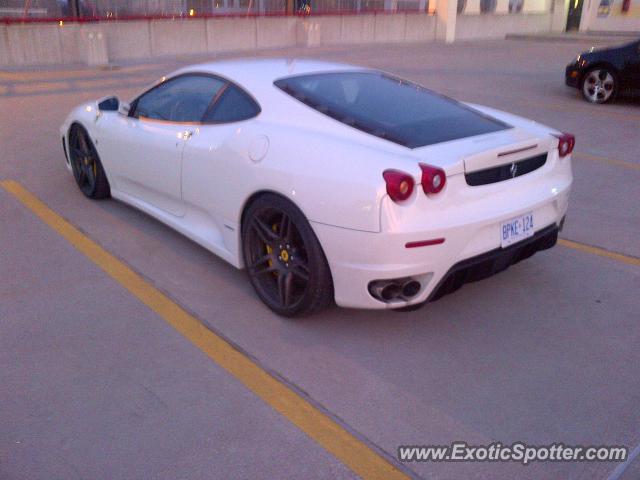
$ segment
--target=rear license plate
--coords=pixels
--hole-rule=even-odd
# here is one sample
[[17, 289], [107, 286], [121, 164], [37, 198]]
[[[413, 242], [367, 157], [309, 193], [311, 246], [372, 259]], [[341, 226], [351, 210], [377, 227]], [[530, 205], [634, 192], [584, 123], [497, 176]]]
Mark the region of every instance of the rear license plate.
[[533, 213], [527, 213], [527, 214], [502, 222], [500, 230], [502, 249], [534, 235], [534, 224]]

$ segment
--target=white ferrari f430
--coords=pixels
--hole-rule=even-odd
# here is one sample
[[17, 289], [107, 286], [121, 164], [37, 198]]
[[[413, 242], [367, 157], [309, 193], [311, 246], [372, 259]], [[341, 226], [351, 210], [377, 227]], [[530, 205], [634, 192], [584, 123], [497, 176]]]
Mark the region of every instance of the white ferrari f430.
[[67, 164], [82, 192], [91, 199], [114, 197], [157, 218], [238, 268], [245, 268], [258, 296], [272, 310], [287, 317], [315, 312], [334, 300], [339, 306], [378, 309], [411, 309], [459, 288], [462, 284], [486, 277], [555, 244], [566, 213], [572, 176], [570, 156], [575, 137], [520, 117], [477, 105], [463, 104], [388, 73], [360, 67], [306, 60], [263, 59], [215, 62], [187, 67], [163, 78], [127, 104], [112, 96], [78, 106], [67, 118], [60, 129]]

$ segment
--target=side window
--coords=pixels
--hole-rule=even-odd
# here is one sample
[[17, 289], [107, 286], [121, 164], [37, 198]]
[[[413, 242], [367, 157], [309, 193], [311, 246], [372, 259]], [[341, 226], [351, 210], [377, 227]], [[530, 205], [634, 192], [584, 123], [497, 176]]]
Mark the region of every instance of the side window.
[[209, 105], [216, 94], [225, 84], [224, 80], [204, 75], [183, 75], [169, 80], [155, 87], [138, 98], [133, 115], [137, 118], [145, 118], [177, 122], [200, 122]]
[[212, 109], [208, 111], [203, 120], [206, 123], [219, 123], [232, 122], [249, 119], [256, 116], [260, 111], [260, 107], [244, 92], [239, 88], [230, 83], [227, 89], [223, 92], [220, 98], [214, 105]]

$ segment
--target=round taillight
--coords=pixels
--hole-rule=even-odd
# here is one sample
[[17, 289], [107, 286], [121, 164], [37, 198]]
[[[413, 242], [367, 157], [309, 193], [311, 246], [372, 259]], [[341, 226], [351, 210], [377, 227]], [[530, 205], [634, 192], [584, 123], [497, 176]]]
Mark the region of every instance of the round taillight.
[[422, 173], [421, 183], [425, 194], [435, 194], [441, 191], [444, 187], [446, 183], [446, 177], [445, 173], [442, 169], [423, 163], [419, 163]]
[[575, 136], [569, 133], [563, 133], [558, 135], [553, 135], [558, 138], [558, 151], [560, 158], [564, 157], [568, 155], [573, 151], [575, 144]]
[[383, 173], [383, 177], [386, 183], [386, 189], [389, 196], [394, 202], [404, 201], [410, 197], [413, 191], [414, 185], [414, 179], [408, 174], [398, 170], [385, 170]]
[[565, 156], [567, 155], [569, 150], [569, 146], [568, 142], [560, 142], [559, 145], [559, 151], [561, 156]]

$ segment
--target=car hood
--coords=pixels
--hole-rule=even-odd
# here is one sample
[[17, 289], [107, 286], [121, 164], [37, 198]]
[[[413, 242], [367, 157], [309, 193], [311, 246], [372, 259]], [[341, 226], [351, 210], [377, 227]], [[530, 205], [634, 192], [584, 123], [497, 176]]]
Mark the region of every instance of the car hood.
[[592, 47], [588, 50], [580, 54], [580, 57], [589, 60], [593, 60], [618, 55], [623, 53], [627, 50], [634, 47], [639, 42], [635, 41], [626, 44], [612, 47], [604, 47], [600, 48], [596, 47]]

